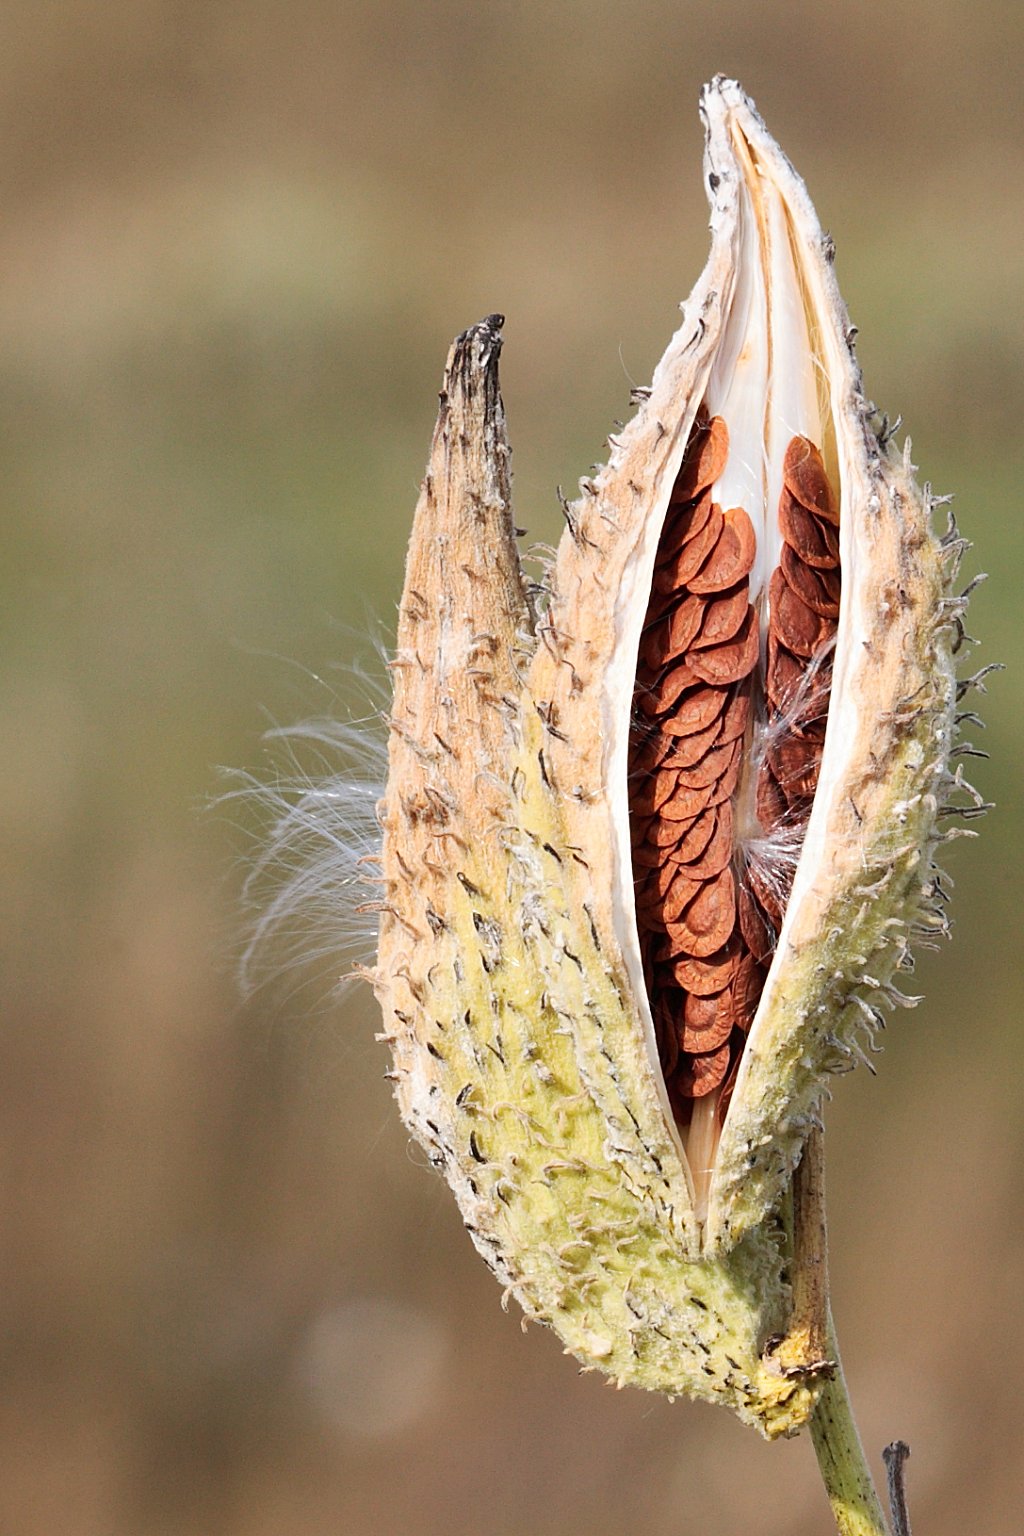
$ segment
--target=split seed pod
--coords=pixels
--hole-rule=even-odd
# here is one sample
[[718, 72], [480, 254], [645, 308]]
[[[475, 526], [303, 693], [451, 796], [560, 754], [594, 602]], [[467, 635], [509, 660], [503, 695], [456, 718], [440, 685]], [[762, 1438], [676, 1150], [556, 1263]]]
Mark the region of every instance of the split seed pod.
[[794, 1317], [792, 1180], [827, 1081], [870, 1043], [913, 940], [945, 925], [932, 860], [940, 811], [960, 781], [949, 776], [962, 601], [948, 595], [963, 541], [932, 534], [930, 505], [865, 402], [828, 239], [796, 174], [735, 82], [717, 79], [703, 93], [711, 256], [635, 417], [612, 443], [608, 465], [582, 484], [543, 594], [523, 578], [512, 519], [508, 447], [497, 373], [501, 318], [493, 315], [454, 342], [412, 537], [398, 631], [387, 789], [382, 808], [384, 885], [376, 986], [393, 1052], [395, 1092], [407, 1125], [451, 1183], [473, 1242], [530, 1317], [550, 1324], [579, 1359], [624, 1383], [725, 1401], [769, 1436], [795, 1431], [812, 1411], [825, 1363]]

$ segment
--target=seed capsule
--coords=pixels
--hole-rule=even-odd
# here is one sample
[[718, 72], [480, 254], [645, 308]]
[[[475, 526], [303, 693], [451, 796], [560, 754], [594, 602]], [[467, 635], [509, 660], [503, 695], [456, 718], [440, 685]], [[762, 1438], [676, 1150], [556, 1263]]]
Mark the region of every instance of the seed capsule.
[[399, 623], [387, 793], [382, 806], [384, 887], [376, 984], [393, 1050], [396, 1094], [407, 1124], [452, 1184], [474, 1243], [530, 1315], [551, 1324], [582, 1362], [646, 1387], [722, 1399], [769, 1436], [796, 1430], [812, 1410], [824, 1366], [790, 1313], [801, 1238], [779, 1218], [827, 1076], [854, 1057], [914, 933], [943, 927], [931, 865], [939, 808], [962, 782], [949, 776], [960, 600], [948, 596], [962, 541], [932, 535], [929, 505], [865, 405], [828, 242], [799, 180], [734, 81], [714, 80], [703, 95], [712, 252], [645, 400], [573, 507], [539, 613], [520, 567], [511, 512], [507, 445], [497, 375], [501, 317], [490, 317], [454, 343], [411, 543]]

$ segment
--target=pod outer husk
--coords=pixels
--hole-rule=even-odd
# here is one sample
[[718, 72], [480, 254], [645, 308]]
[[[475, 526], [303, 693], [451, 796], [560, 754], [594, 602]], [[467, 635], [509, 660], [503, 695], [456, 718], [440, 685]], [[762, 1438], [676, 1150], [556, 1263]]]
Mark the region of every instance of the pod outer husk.
[[[638, 413], [611, 445], [609, 464], [580, 485], [539, 614], [519, 563], [511, 509], [507, 438], [497, 376], [501, 317], [492, 316], [457, 339], [449, 356], [431, 455], [416, 514], [399, 621], [387, 791], [381, 809], [384, 884], [376, 986], [393, 1052], [395, 1091], [405, 1122], [450, 1182], [475, 1245], [530, 1317], [550, 1324], [584, 1365], [647, 1388], [722, 1400], [769, 1436], [796, 1431], [813, 1410], [823, 1362], [802, 1349], [792, 1315], [793, 1236], [784, 1219], [791, 1181], [829, 1074], [844, 1067], [875, 1027], [913, 933], [942, 926], [932, 868], [938, 811], [958, 782], [948, 776], [955, 691], [952, 651], [962, 604], [948, 595], [962, 541], [932, 535], [929, 501], [874, 427], [850, 346], [851, 330], [832, 273], [832, 253], [801, 183], [734, 82], [715, 80], [704, 94], [712, 241], [710, 257]], [[661, 525], [733, 293], [738, 260], [736, 132], [784, 183], [827, 354], [843, 509], [844, 594], [821, 779], [783, 930], [727, 1115], [703, 1224], [662, 1080], [639, 956], [629, 851], [627, 748], [635, 662]]]

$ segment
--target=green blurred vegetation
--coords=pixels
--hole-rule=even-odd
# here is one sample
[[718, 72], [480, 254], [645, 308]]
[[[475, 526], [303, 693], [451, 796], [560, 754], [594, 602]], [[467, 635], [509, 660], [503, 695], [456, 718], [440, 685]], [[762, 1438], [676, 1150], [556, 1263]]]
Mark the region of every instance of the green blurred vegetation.
[[976, 843], [954, 848], [956, 944], [921, 964], [923, 1007], [894, 1021], [879, 1078], [842, 1082], [831, 1115], [836, 1308], [866, 1442], [909, 1438], [915, 1520], [930, 1533], [1018, 1530], [1022, 1156], [1020, 986], [1022, 410], [1021, 8], [1010, 3], [758, 4], [359, 1], [8, 0], [0, 26], [0, 374], [5, 863], [0, 1211], [0, 1530], [24, 1536], [478, 1532], [509, 1536], [824, 1531], [828, 1521], [807, 1444], [768, 1448], [710, 1409], [608, 1393], [502, 1310], [443, 1189], [409, 1152], [386, 1088], [370, 1000], [238, 1003], [231, 974], [241, 838], [231, 816], [203, 814], [221, 764], [261, 766], [264, 719], [297, 720], [354, 694], [344, 670], [372, 619], [389, 627], [445, 353], [452, 335], [495, 308], [508, 315], [504, 369], [520, 521], [542, 540], [558, 534], [557, 485], [574, 486], [656, 361], [706, 252], [696, 91], [718, 69], [740, 77], [798, 167], [832, 233], [869, 390], [882, 409], [903, 410], [922, 472], [955, 503], [990, 580], [971, 611], [979, 659], [1012, 663], [992, 686], [980, 787], [1000, 804]]

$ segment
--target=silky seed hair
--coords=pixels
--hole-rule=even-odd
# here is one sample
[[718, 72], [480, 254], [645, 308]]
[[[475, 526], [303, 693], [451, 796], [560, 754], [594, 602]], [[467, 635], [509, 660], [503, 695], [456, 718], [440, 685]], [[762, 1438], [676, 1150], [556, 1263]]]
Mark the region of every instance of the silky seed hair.
[[[254, 850], [247, 861], [241, 896], [246, 917], [237, 966], [238, 981], [245, 996], [267, 987], [275, 995], [314, 987], [338, 998], [373, 963], [380, 915], [380, 828], [377, 809], [384, 790], [387, 760], [386, 681], [360, 665], [348, 668], [345, 688], [332, 690], [338, 703], [342, 693], [362, 697], [366, 712], [343, 720], [325, 714], [290, 727], [275, 726], [263, 738], [267, 767], [259, 773], [237, 769], [229, 772], [230, 787], [216, 799], [218, 808], [244, 812], [244, 828]], [[387, 664], [378, 650], [381, 673]]]

